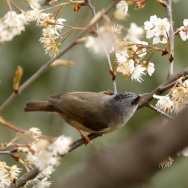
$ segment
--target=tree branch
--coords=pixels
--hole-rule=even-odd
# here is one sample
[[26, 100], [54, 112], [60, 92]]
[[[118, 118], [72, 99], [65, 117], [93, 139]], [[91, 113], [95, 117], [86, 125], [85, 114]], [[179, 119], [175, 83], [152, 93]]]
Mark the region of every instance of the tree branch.
[[30, 180], [34, 179], [40, 172], [37, 168], [35, 168], [25, 174], [20, 178], [18, 180], [17, 179], [15, 183], [10, 185], [8, 188], [18, 188], [23, 186]]
[[181, 76], [188, 75], [188, 67], [183, 70], [167, 78], [167, 80], [156, 88], [141, 100], [139, 103], [138, 109], [144, 106], [150, 102], [153, 98], [153, 95], [156, 94], [161, 94], [168, 89], [169, 89], [169, 84], [174, 83], [175, 83], [175, 81], [179, 79]]
[[165, 117], [165, 118], [169, 119], [173, 119], [175, 118], [171, 116], [160, 110], [156, 108], [152, 105], [151, 104], [147, 104], [146, 106], [151, 109], [154, 110], [154, 111], [159, 113]]

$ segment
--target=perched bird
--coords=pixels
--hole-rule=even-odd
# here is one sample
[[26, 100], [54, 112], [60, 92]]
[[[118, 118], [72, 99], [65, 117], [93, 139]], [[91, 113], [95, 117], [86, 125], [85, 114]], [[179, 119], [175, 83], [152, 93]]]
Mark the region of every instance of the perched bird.
[[64, 120], [66, 122], [78, 130], [84, 140], [86, 145], [92, 141], [81, 131], [85, 131], [90, 133], [101, 134], [109, 133], [118, 129], [125, 125], [137, 109], [138, 103], [141, 97], [142, 96], [131, 92], [125, 92], [111, 95], [103, 93], [91, 92], [68, 92], [70, 93], [65, 93], [54, 95], [48, 97], [47, 101], [32, 101], [27, 103], [25, 109], [23, 109], [27, 112], [32, 111], [43, 111], [47, 112], [56, 113], [60, 115]]

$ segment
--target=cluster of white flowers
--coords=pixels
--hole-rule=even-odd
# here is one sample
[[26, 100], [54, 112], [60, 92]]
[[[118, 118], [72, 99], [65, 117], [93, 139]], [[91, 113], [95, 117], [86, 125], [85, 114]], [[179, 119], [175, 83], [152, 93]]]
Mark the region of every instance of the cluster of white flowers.
[[[100, 27], [98, 31], [103, 42], [106, 48], [110, 53], [115, 52], [117, 67], [117, 72], [121, 72], [122, 73], [124, 77], [129, 78], [129, 77], [133, 80], [140, 82], [143, 80], [141, 75], [145, 75], [147, 73], [151, 76], [155, 70], [154, 65], [153, 63], [144, 61], [140, 63], [140, 61], [146, 54], [146, 47], [148, 44], [147, 42], [141, 41], [139, 39], [143, 33], [143, 29], [142, 28], [137, 26], [135, 23], [131, 23], [126, 36], [122, 39], [117, 39], [117, 35], [119, 35], [124, 27], [115, 23], [111, 28], [107, 26]], [[84, 39], [86, 48], [90, 49], [93, 52], [99, 54], [103, 54], [104, 50], [102, 49], [102, 45], [99, 37], [95, 37], [89, 36]]]
[[[30, 130], [26, 132], [26, 135], [32, 138], [34, 140], [29, 148], [25, 147], [20, 147], [17, 149], [19, 152], [23, 152], [26, 153], [26, 158], [23, 162], [24, 165], [30, 168], [37, 167], [41, 172], [38, 176], [31, 180], [26, 183], [26, 186], [33, 185], [34, 188], [45, 188], [50, 187], [51, 183], [48, 179], [54, 170], [54, 168], [53, 167], [58, 165], [60, 157], [60, 155], [64, 155], [68, 153], [69, 147], [72, 142], [71, 138], [70, 137], [60, 136], [53, 141], [52, 143], [47, 140], [48, 139], [41, 138], [42, 134], [42, 133], [39, 128], [34, 127], [29, 129]], [[15, 171], [15, 173], [13, 173], [13, 169], [15, 169], [15, 164], [12, 168], [12, 176], [2, 176], [2, 178], [6, 180], [2, 181], [6, 186], [12, 182], [6, 177], [14, 177], [14, 179], [17, 179], [18, 174], [19, 170]], [[1, 172], [1, 163], [0, 165], [0, 174]], [[0, 183], [0, 187], [2, 187], [1, 185]]]
[[44, 49], [45, 47], [45, 53], [49, 53], [50, 57], [55, 57], [58, 53], [59, 52], [60, 44], [56, 43], [57, 39], [61, 38], [59, 32], [64, 28], [64, 24], [62, 23], [66, 21], [66, 20], [62, 18], [54, 18], [52, 13], [44, 13], [43, 10], [39, 10], [40, 8], [40, 1], [42, 0], [27, 0], [32, 10], [24, 11], [22, 9], [22, 13], [18, 14], [14, 11], [9, 11], [1, 18], [0, 19], [0, 43], [2, 43], [6, 41], [10, 41], [16, 36], [20, 34], [21, 34], [21, 32], [25, 30], [25, 26], [31, 22], [31, 21], [35, 21], [37, 26], [42, 27], [42, 33], [43, 37], [41, 37], [39, 41], [44, 44], [43, 45]]
[[12, 167], [7, 166], [5, 162], [0, 162], [0, 186], [1, 188], [5, 188], [7, 187], [17, 179], [19, 174], [21, 171], [21, 169], [17, 167], [17, 165], [10, 166]]
[[48, 13], [43, 13], [39, 15], [38, 16], [36, 21], [37, 23], [37, 25], [43, 28], [42, 33], [43, 37], [41, 37], [39, 41], [42, 43], [43, 43], [43, 47], [45, 48], [45, 52], [46, 54], [49, 53], [49, 54], [52, 58], [56, 56], [59, 52], [59, 47], [60, 49], [61, 44], [57, 43], [57, 40], [61, 37], [59, 33], [64, 27], [63, 22], [67, 21], [66, 20], [62, 18], [60, 18], [56, 20], [53, 16], [52, 14]]
[[165, 43], [164, 44], [168, 42], [168, 38], [170, 26], [170, 24], [167, 18], [162, 18], [164, 19], [159, 18], [158, 19], [156, 15], [152, 16], [151, 16], [149, 21], [146, 21], [144, 24], [144, 28], [146, 32], [146, 38], [150, 39], [150, 38], [154, 37], [153, 40], [153, 44], [161, 43]]
[[42, 43], [43, 43], [43, 47], [45, 48], [45, 53], [49, 53], [49, 54], [52, 58], [56, 56], [58, 54], [60, 46], [60, 44], [56, 43], [59, 38], [61, 38], [60, 34], [59, 33], [64, 27], [63, 21], [64, 23], [66, 20], [62, 18], [56, 19], [54, 18], [52, 14], [48, 13], [41, 13], [40, 11], [36, 11], [36, 18], [35, 18], [37, 26], [42, 27], [42, 33], [43, 37], [41, 37], [39, 41]]
[[186, 107], [187, 107], [188, 103], [188, 80], [185, 80], [180, 86], [174, 87], [171, 90], [168, 95], [162, 96], [157, 95], [153, 95], [154, 98], [158, 99], [157, 103], [156, 104], [157, 109], [158, 109], [164, 112], [169, 113], [175, 112], [176, 114], [178, 113]]
[[106, 54], [104, 52], [103, 46], [105, 46], [106, 50], [109, 51], [110, 51], [111, 47], [114, 43], [114, 39], [115, 40], [117, 35], [120, 34], [123, 27], [123, 26], [116, 24], [118, 25], [113, 25], [111, 28], [110, 25], [106, 25], [102, 26], [98, 29], [98, 35], [99, 33], [100, 37], [95, 37], [89, 36], [85, 37], [85, 47], [89, 49], [89, 50], [95, 54], [102, 55]]
[[132, 22], [130, 25], [129, 29], [127, 31], [127, 35], [125, 37], [126, 40], [130, 42], [136, 43], [139, 42], [140, 37], [141, 37], [144, 32], [143, 28], [141, 27], [139, 27], [136, 25], [137, 24]]
[[29, 24], [28, 23], [28, 20], [26, 15], [24, 13], [18, 14], [16, 12], [12, 11], [8, 11], [1, 19], [0, 17], [0, 43], [2, 43], [6, 41], [11, 41], [16, 35], [20, 35], [22, 31], [26, 30], [25, 29], [25, 25]]
[[[53, 167], [58, 165], [60, 157], [60, 155], [66, 155], [69, 150], [70, 145], [72, 141], [70, 137], [60, 136], [57, 138], [52, 142], [51, 142], [44, 138], [42, 138], [42, 133], [40, 129], [38, 128], [34, 128], [34, 127], [29, 129], [29, 131], [27, 131], [25, 135], [26, 135], [33, 139], [33, 140], [32, 144], [28, 147], [21, 147], [17, 148], [17, 151], [20, 152], [26, 153], [26, 159], [21, 162], [28, 168], [31, 169], [36, 166], [41, 172], [38, 176], [34, 178], [34, 179], [27, 182], [26, 186], [33, 185], [34, 188], [45, 188], [50, 187], [51, 183], [48, 179], [54, 170]], [[15, 178], [16, 180], [19, 174], [20, 170], [21, 169], [18, 169], [16, 165], [15, 165], [11, 167], [7, 167], [5, 163], [0, 162], [0, 187], [3, 187], [1, 188], [6, 187], [11, 184]], [[1, 185], [2, 182], [2, 186]]]
[[135, 80], [139, 82], [141, 82], [143, 81], [142, 76], [146, 74], [147, 73], [151, 76], [155, 70], [154, 65], [154, 64], [150, 62], [144, 61], [141, 62], [141, 60], [146, 54], [146, 50], [145, 46], [147, 46], [147, 43], [143, 41], [142, 42], [140, 41], [139, 43], [132, 45], [128, 45], [128, 43], [127, 43], [122, 51], [117, 51], [116, 53], [117, 71], [122, 73], [124, 77], [129, 78], [129, 77], [133, 80]]
[[[69, 149], [69, 147], [72, 141], [70, 137], [60, 136], [52, 143], [51, 143], [45, 139], [41, 138], [36, 138], [32, 144], [31, 149], [32, 150], [27, 153], [27, 165], [30, 166], [34, 165], [39, 168], [40, 171], [44, 170], [44, 169], [50, 165], [54, 166], [58, 165], [59, 159], [59, 155], [63, 155], [67, 153]], [[33, 135], [36, 134], [36, 130], [35, 129], [31, 129], [30, 130], [31, 133], [31, 130], [35, 130], [34, 131]]]

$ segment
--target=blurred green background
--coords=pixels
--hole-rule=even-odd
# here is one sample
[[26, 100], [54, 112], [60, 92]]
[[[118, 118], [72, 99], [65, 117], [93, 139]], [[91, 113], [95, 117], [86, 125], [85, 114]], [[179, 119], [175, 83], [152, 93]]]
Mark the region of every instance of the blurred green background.
[[[62, 58], [63, 59], [74, 61], [76, 65], [69, 67], [58, 66], [51, 68], [40, 77], [8, 106], [0, 115], [9, 122], [19, 127], [27, 130], [31, 127], [39, 127], [44, 134], [56, 137], [63, 134], [72, 137], [74, 141], [80, 138], [78, 132], [71, 127], [65, 124], [60, 117], [45, 113], [25, 113], [23, 110], [26, 102], [30, 100], [46, 100], [47, 96], [63, 92], [76, 91], [93, 91], [97, 92], [105, 90], [113, 90], [110, 74], [108, 72], [108, 66], [105, 58], [96, 56], [90, 52], [82, 45], [77, 45], [66, 53]], [[24, 74], [21, 82], [23, 83], [28, 79], [43, 65], [50, 59], [49, 56], [44, 54], [44, 50], [42, 46], [38, 41], [41, 35], [41, 28], [35, 26], [33, 21], [20, 36], [15, 37], [13, 41], [1, 44], [0, 55], [0, 105], [7, 99], [12, 92], [12, 83], [15, 71], [19, 64], [24, 70]], [[57, 167], [55, 172], [52, 176], [53, 185], [59, 182], [64, 181], [81, 170], [86, 166], [88, 161], [93, 155], [101, 150], [106, 148], [113, 144], [118, 143], [121, 139], [125, 139], [139, 129], [143, 128], [145, 125], [158, 119], [162, 122], [163, 117], [147, 108], [144, 108], [137, 111], [133, 118], [121, 129], [94, 140], [92, 145], [81, 147], [65, 157], [61, 160], [61, 164]], [[188, 187], [188, 160], [184, 157], [178, 157], [170, 168], [158, 171], [147, 185], [142, 185], [143, 188], [184, 188]], [[168, 61], [168, 57], [161, 57], [161, 55], [156, 53], [151, 61], [155, 64], [156, 71], [152, 77], [148, 76], [143, 76], [144, 82], [140, 83], [133, 81], [124, 79], [119, 73], [117, 76], [117, 86], [118, 92], [125, 91], [132, 91], [138, 93], [144, 93], [149, 92], [164, 81], [167, 75]], [[135, 10], [133, 5], [129, 7], [129, 15], [125, 21], [118, 22], [125, 27], [129, 27], [130, 23], [134, 22], [139, 26], [143, 26], [145, 21], [149, 19], [151, 15], [156, 15], [161, 18], [166, 17], [166, 11], [161, 5], [154, 0], [149, 0], [143, 10]], [[85, 27], [92, 17], [92, 14], [88, 7], [82, 7], [80, 11], [75, 13], [72, 6], [68, 6], [62, 10], [61, 17], [66, 19], [66, 25]], [[175, 57], [174, 72], [177, 72], [186, 67], [187, 63], [188, 42], [183, 42], [178, 35], [175, 38]], [[173, 3], [173, 11], [174, 29], [183, 25], [183, 20], [188, 17], [187, 13], [188, 1], [181, 0], [177, 3]], [[0, 124], [0, 143], [7, 142], [15, 137], [16, 133]], [[91, 0], [97, 11], [107, 7], [111, 1], [107, 0], [100, 1], [96, 0]], [[0, 15], [1, 17], [7, 12], [8, 8], [5, 1], [0, 1]], [[0, 160], [5, 161], [9, 164], [14, 164], [13, 158], [1, 155]], [[63, 47], [70, 43], [78, 33], [76, 30], [64, 44]], [[20, 1], [13, 1], [18, 4], [23, 8], [28, 8], [27, 3]], [[152, 44], [152, 40], [146, 40], [144, 35], [142, 39]]]

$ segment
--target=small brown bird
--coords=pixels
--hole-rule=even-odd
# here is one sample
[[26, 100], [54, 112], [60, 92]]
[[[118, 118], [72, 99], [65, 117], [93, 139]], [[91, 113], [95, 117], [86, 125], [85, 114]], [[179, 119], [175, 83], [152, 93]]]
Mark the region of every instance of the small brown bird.
[[103, 134], [108, 133], [116, 130], [120, 128], [127, 123], [127, 122], [135, 112], [137, 108], [140, 97], [141, 96], [131, 92], [126, 92], [110, 95], [102, 93], [90, 92], [71, 92], [69, 93], [64, 93], [56, 95], [49, 96], [47, 101], [29, 102], [26, 104], [25, 111], [42, 111], [56, 113], [60, 115], [66, 122], [78, 130], [81, 135], [84, 139], [86, 144], [91, 143], [90, 139], [81, 131], [90, 132], [88, 133]]

